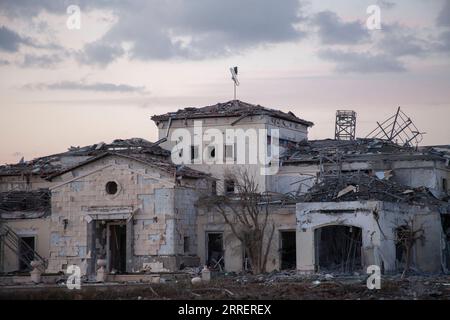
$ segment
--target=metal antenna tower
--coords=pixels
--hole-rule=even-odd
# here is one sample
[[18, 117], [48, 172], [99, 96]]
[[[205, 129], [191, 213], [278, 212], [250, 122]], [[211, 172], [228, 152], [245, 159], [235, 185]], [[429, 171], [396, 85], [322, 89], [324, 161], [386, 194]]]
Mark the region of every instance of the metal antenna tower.
[[335, 131], [335, 140], [355, 140], [356, 134], [356, 112], [351, 110], [337, 110], [336, 114]]

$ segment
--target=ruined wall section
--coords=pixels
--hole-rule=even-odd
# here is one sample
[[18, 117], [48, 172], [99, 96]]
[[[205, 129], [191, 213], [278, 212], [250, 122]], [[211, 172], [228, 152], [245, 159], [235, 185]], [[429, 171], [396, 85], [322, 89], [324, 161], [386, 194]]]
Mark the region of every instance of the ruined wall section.
[[[198, 246], [198, 255], [202, 264], [206, 264], [207, 242], [207, 233], [223, 233], [224, 249], [225, 270], [229, 272], [241, 272], [244, 268], [243, 251], [243, 247], [241, 243], [233, 233], [230, 227], [219, 213], [210, 208], [200, 207], [197, 222]], [[281, 231], [296, 231], [296, 225], [295, 205], [272, 205], [269, 210], [270, 214], [269, 221], [265, 232], [264, 245], [266, 248], [273, 224], [275, 228], [270, 246], [266, 268], [268, 272], [275, 270], [280, 270], [281, 266], [280, 252], [281, 246]]]
[[[255, 115], [246, 117], [235, 123], [238, 117], [224, 117], [197, 119], [178, 119], [171, 121], [171, 126], [168, 133], [168, 140], [160, 145], [167, 150], [172, 150], [176, 144], [175, 141], [171, 141], [171, 137], [174, 130], [181, 128], [185, 128], [191, 133], [192, 143], [194, 135], [194, 121], [198, 121], [202, 122], [203, 131], [210, 129], [217, 129], [223, 132], [225, 140], [225, 133], [227, 129], [245, 131], [266, 129], [270, 135], [270, 129], [278, 129], [280, 138], [280, 153], [281, 155], [288, 146], [288, 142], [293, 143], [307, 139], [307, 126], [289, 121], [280, 119], [266, 115]], [[235, 163], [229, 164], [225, 164], [225, 157], [222, 164], [207, 164], [206, 161], [212, 161], [206, 157], [207, 159], [201, 163], [197, 163], [189, 165], [192, 168], [207, 173], [211, 174], [218, 179], [217, 184], [219, 191], [224, 189], [224, 178], [229, 173], [236, 173], [240, 170], [246, 170], [254, 177], [257, 182], [261, 192], [271, 190], [270, 177], [260, 174], [261, 163], [253, 164], [239, 164]], [[168, 121], [162, 121], [158, 126], [158, 131], [159, 139], [166, 137], [167, 131]], [[251, 143], [247, 137], [245, 147], [248, 160], [248, 152]], [[206, 147], [210, 142], [203, 141], [203, 151], [205, 152]]]
[[314, 272], [316, 265], [314, 231], [319, 228], [332, 225], [356, 226], [362, 229], [362, 261], [364, 266], [374, 265], [383, 266], [386, 272], [395, 272], [398, 268], [396, 261], [396, 248], [395, 244], [397, 228], [412, 221], [414, 228], [424, 228], [424, 239], [414, 244], [412, 263], [417, 270], [425, 272], [441, 272], [441, 246], [442, 230], [439, 213], [435, 210], [424, 206], [415, 206], [406, 204], [375, 201], [351, 201], [347, 202], [329, 202], [297, 203], [297, 269], [302, 272]]
[[43, 188], [49, 188], [53, 184], [37, 175], [12, 175], [10, 176], [0, 176], [0, 192], [15, 191], [28, 191], [37, 190]]
[[[127, 244], [127, 250], [133, 250], [132, 261], [127, 261], [130, 271], [138, 271], [149, 267], [148, 263], [153, 262], [152, 257], [175, 255], [174, 189], [173, 176], [169, 175], [164, 172], [132, 160], [110, 156], [67, 173], [64, 179], [74, 179], [55, 187], [52, 191], [52, 204], [50, 258], [49, 271], [56, 272], [63, 270], [69, 264], [75, 264], [80, 265], [85, 273], [92, 256], [92, 248], [88, 248], [88, 223], [92, 219], [128, 219], [132, 214], [133, 224], [133, 243]], [[105, 186], [108, 181], [115, 181], [119, 187], [117, 194], [111, 196], [106, 193]]]
[[197, 254], [198, 239], [196, 230], [197, 224], [197, 208], [196, 203], [199, 197], [199, 193], [198, 190], [187, 188], [176, 188], [175, 193], [176, 231], [175, 229], [176, 243], [175, 251], [181, 258], [179, 263], [182, 263], [189, 266], [198, 265], [200, 261], [199, 260]]

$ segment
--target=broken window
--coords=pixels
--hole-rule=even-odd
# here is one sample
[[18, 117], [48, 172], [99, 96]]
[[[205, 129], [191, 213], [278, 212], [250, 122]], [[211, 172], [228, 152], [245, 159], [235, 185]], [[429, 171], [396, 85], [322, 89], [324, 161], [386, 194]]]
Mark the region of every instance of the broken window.
[[112, 181], [108, 181], [110, 182], [107, 182], [105, 187], [107, 194], [112, 195], [116, 194], [118, 190], [118, 186], [116, 182]]
[[198, 159], [198, 150], [199, 150], [198, 146], [196, 146], [192, 145], [191, 148], [191, 160], [193, 161]]
[[216, 181], [212, 181], [211, 188], [211, 194], [213, 195], [217, 195], [217, 183]]
[[281, 266], [281, 270], [290, 269], [296, 269], [296, 231], [280, 231], [280, 252]]
[[183, 249], [185, 254], [189, 253], [190, 249], [189, 251], [189, 237], [184, 237], [183, 240]]
[[30, 270], [30, 263], [34, 260], [35, 242], [35, 237], [33, 236], [23, 236], [25, 237], [20, 237], [19, 250], [19, 271], [26, 271]]
[[225, 160], [228, 161], [226, 160], [231, 161], [229, 160], [233, 161], [235, 160], [234, 155], [234, 144], [226, 144], [224, 147]]
[[223, 233], [207, 233], [207, 265], [211, 268], [215, 270], [220, 269], [218, 270], [223, 270], [224, 266], [224, 254], [223, 237]]
[[398, 270], [402, 270], [405, 268], [406, 262], [406, 254], [404, 245], [400, 239], [402, 239], [404, 234], [408, 232], [408, 226], [401, 226], [397, 228], [396, 228], [395, 232], [396, 236], [395, 246], [396, 252], [396, 265]]
[[354, 226], [334, 225], [332, 226], [326, 226], [315, 230], [315, 246], [316, 266], [319, 272], [325, 270], [330, 272], [349, 273], [362, 268], [361, 252], [362, 240], [362, 229]]
[[230, 194], [235, 193], [235, 184], [234, 180], [230, 179], [226, 179], [224, 182], [225, 188], [225, 192], [226, 194]]

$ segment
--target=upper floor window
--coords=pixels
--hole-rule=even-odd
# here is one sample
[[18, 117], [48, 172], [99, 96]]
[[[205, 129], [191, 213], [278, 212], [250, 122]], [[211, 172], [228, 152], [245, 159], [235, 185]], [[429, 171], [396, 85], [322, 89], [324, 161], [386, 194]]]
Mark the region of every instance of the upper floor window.
[[231, 179], [226, 179], [224, 182], [224, 186], [225, 192], [226, 194], [230, 194], [235, 193], [235, 181]]

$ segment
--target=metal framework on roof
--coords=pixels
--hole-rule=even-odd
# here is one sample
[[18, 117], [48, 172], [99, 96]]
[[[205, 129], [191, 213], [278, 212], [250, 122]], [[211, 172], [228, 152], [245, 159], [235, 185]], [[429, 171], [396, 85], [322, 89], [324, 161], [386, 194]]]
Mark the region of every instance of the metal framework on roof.
[[377, 127], [373, 131], [368, 134], [366, 138], [373, 138], [384, 139], [405, 146], [409, 146], [418, 145], [422, 141], [424, 133], [419, 131], [411, 119], [398, 107], [397, 112], [392, 116], [387, 119], [381, 123], [377, 122]]

